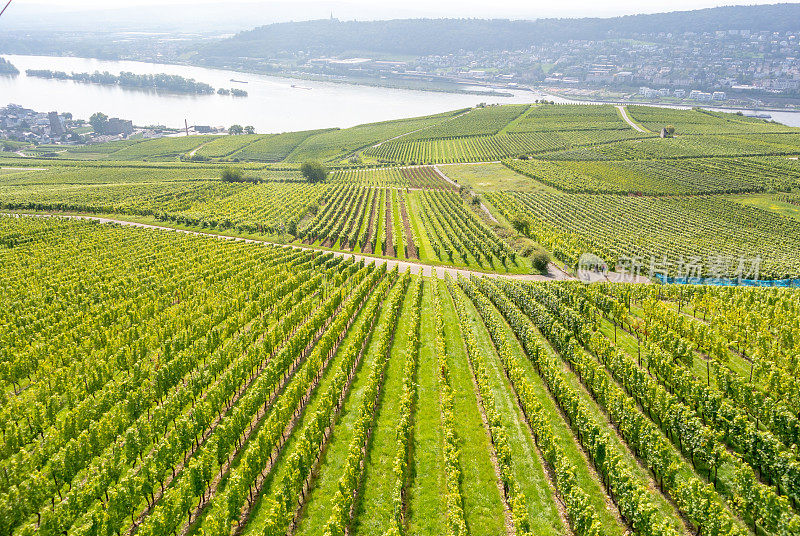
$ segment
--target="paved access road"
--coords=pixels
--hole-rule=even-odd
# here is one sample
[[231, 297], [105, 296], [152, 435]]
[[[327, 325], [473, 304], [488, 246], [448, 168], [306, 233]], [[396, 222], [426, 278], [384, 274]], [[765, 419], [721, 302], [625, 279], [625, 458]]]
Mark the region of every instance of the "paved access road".
[[619, 110], [622, 117], [634, 130], [645, 133], [649, 132], [643, 128], [632, 121], [628, 115], [625, 106], [621, 105], [617, 105], [616, 108]]
[[[491, 274], [463, 269], [440, 266], [435, 266], [405, 260], [381, 258], [339, 251], [331, 251], [336, 256], [350, 256], [368, 263], [373, 262], [379, 266], [385, 263], [390, 270], [397, 266], [400, 272], [411, 270], [412, 273], [430, 276], [435, 272], [438, 277], [443, 278], [447, 272], [453, 277], [460, 275], [467, 277], [472, 276], [506, 277], [514, 280], [533, 281], [573, 280], [576, 279], [564, 272], [551, 263], [549, 267], [549, 275], [521, 274]], [[145, 229], [177, 232], [197, 236], [238, 241], [247, 243], [277, 245], [270, 242], [240, 237], [235, 237], [197, 231], [170, 228], [170, 227], [127, 221], [104, 217], [84, 215], [28, 214], [7, 214], [9, 215], [43, 217], [58, 217], [96, 221], [106, 224], [116, 224]], [[284, 247], [290, 247], [305, 250], [329, 251], [302, 245], [291, 244]]]

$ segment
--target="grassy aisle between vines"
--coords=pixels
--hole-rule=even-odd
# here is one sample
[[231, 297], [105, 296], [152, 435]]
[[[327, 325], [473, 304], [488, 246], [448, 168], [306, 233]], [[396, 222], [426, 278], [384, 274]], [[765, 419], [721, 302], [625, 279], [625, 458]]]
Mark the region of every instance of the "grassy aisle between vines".
[[[725, 363], [728, 368], [739, 375], [743, 380], [748, 380], [751, 366], [751, 363], [733, 350], [734, 349], [728, 349], [728, 361]], [[692, 367], [692, 373], [698, 378], [708, 379], [705, 357], [699, 355], [693, 360]], [[707, 325], [709, 323], [703, 320], [703, 312], [700, 310], [694, 311], [694, 317], [690, 305], [686, 305], [682, 308], [681, 313], [697, 322]], [[644, 314], [641, 307], [633, 303], [631, 312], [640, 317]], [[678, 308], [677, 303], [668, 302], [662, 302], [668, 307], [677, 312]], [[769, 389], [769, 385], [764, 385], [764, 389]], [[712, 383], [715, 377], [712, 375]], [[754, 382], [759, 383], [757, 378]]]
[[623, 536], [628, 530], [621, 518], [616, 507], [604, 489], [597, 474], [576, 439], [567, 421], [531, 361], [530, 361], [507, 321], [493, 304], [492, 309], [502, 321], [502, 325], [510, 337], [512, 353], [526, 373], [527, 378], [533, 388], [537, 400], [542, 407], [555, 434], [561, 446], [572, 463], [573, 469], [581, 489], [588, 494], [591, 503], [598, 515], [600, 521], [607, 536]]
[[497, 409], [501, 417], [503, 425], [508, 434], [514, 468], [515, 477], [526, 499], [531, 526], [536, 528], [536, 534], [542, 536], [563, 534], [567, 529], [560, 517], [555, 500], [548, 485], [547, 478], [533, 438], [519, 412], [512, 394], [502, 372], [502, 367], [489, 334], [480, 316], [471, 301], [459, 290], [462, 295], [480, 350], [486, 358], [487, 368]]
[[424, 216], [417, 196], [407, 193], [407, 201], [410, 212], [418, 216], [411, 218], [412, 226], [415, 230], [420, 259], [426, 262], [431, 262], [435, 259], [438, 262], [431, 244], [430, 239], [426, 231], [426, 226], [423, 220]]
[[397, 190], [392, 189], [392, 210], [393, 232], [393, 240], [395, 248], [395, 255], [399, 258], [406, 258], [407, 256], [404, 245], [404, 237], [402, 220], [399, 205]]
[[[617, 342], [616, 346], [627, 353], [632, 359], [637, 359], [639, 346], [635, 337], [627, 332], [618, 328], [617, 331]], [[724, 465], [719, 468], [717, 475], [717, 489], [723, 493], [731, 487], [730, 481], [733, 477], [730, 467]], [[610, 340], [614, 341], [614, 331], [613, 326], [607, 320], [603, 319], [601, 326], [602, 333]], [[699, 366], [700, 375], [695, 374], [696, 377], [705, 381], [706, 377], [706, 369], [699, 358], [695, 360], [695, 365]], [[682, 454], [684, 460], [690, 468], [691, 466], [691, 461], [687, 456]], [[704, 478], [705, 471], [694, 471], [699, 477]], [[642, 346], [642, 351], [645, 352], [645, 344], [643, 341]], [[688, 470], [682, 474], [689, 474]]]
[[[361, 236], [367, 238], [366, 234], [369, 227], [373, 204], [373, 199], [369, 199], [369, 202], [365, 204], [364, 208], [365, 214], [358, 229], [358, 233], [355, 235], [359, 241]], [[356, 253], [363, 253], [364, 250], [359, 242], [350, 246], [351, 250]], [[373, 197], [375, 196], [375, 192], [373, 192]]]
[[[361, 405], [369, 377], [376, 364], [380, 344], [378, 337], [373, 336], [367, 347], [361, 367], [355, 378], [349, 395], [345, 402], [339, 422], [332, 433], [329, 445], [323, 456], [320, 469], [299, 521], [295, 535], [320, 535], [330, 515], [331, 502], [337, 489], [346, 459], [348, 449], [352, 436], [352, 427], [359, 414], [358, 409]], [[376, 334], [389, 329], [388, 310], [383, 308], [374, 329]]]
[[[733, 500], [730, 494], [734, 493], [736, 474], [730, 464], [722, 464], [716, 473], [716, 483], [715, 488], [719, 491], [721, 496], [728, 499], [729, 504]], [[637, 359], [639, 348], [636, 338], [628, 332], [617, 328], [617, 347], [623, 350], [633, 359]], [[705, 363], [700, 356], [695, 356], [692, 372], [695, 378], [703, 382], [707, 379]], [[699, 464], [697, 470], [691, 471], [691, 460], [688, 455], [682, 454], [683, 459], [688, 467], [680, 473], [685, 476], [693, 473], [703, 479], [708, 469]], [[614, 327], [608, 320], [602, 319], [601, 330], [609, 340], [614, 341]], [[642, 352], [646, 351], [645, 342], [642, 342]], [[714, 379], [712, 375], [712, 384]]]
[[399, 402], [402, 389], [404, 358], [404, 350], [408, 342], [408, 332], [410, 324], [413, 296], [412, 292], [407, 292], [404, 298], [394, 337], [381, 400], [367, 458], [363, 488], [356, 512], [351, 534], [371, 534], [382, 535], [389, 527], [393, 515], [392, 488], [392, 466], [396, 453], [395, 433], [399, 415]]
[[[320, 382], [297, 423], [291, 436], [283, 447], [282, 453], [278, 458], [263, 487], [258, 499], [253, 507], [247, 524], [242, 532], [249, 535], [261, 536], [265, 518], [269, 513], [267, 508], [262, 508], [264, 499], [272, 496], [276, 486], [281, 482], [283, 475], [287, 470], [288, 453], [293, 451], [301, 431], [309, 418], [315, 414], [320, 402], [320, 394], [326, 392], [336, 373], [341, 367], [341, 363], [344, 354], [341, 350], [354, 343], [355, 330], [350, 329], [326, 369]], [[358, 313], [352, 327], [363, 321], [371, 321], [364, 318], [365, 309]], [[338, 424], [333, 429], [338, 429]], [[360, 368], [364, 366], [363, 361]]]
[[412, 450], [412, 482], [408, 490], [407, 535], [446, 534], [446, 507], [442, 491], [446, 489], [446, 478], [444, 472], [443, 438], [440, 423], [440, 408], [438, 388], [436, 347], [435, 346], [433, 298], [431, 285], [437, 282], [428, 280], [424, 284], [421, 315], [420, 345], [417, 377], [418, 389]]
[[385, 213], [386, 213], [385, 206], [386, 190], [381, 188], [376, 209], [376, 213], [375, 217], [377, 222], [374, 237], [374, 255], [384, 255], [384, 246], [383, 248], [386, 224]]
[[561, 372], [568, 383], [578, 394], [584, 402], [596, 421], [604, 424], [612, 433], [608, 434], [611, 442], [622, 454], [624, 460], [632, 473], [641, 482], [649, 487], [651, 492], [650, 499], [657, 509], [662, 517], [668, 520], [680, 534], [689, 534], [688, 529], [685, 525], [681, 516], [674, 504], [665, 495], [658, 491], [658, 486], [647, 469], [639, 461], [628, 445], [621, 437], [609, 420], [606, 413], [598, 404], [558, 353], [552, 347], [547, 339], [539, 332], [540, 339], [545, 349], [553, 355], [557, 356], [557, 361], [561, 367]]
[[460, 459], [463, 473], [462, 491], [464, 496], [464, 510], [468, 528], [473, 536], [489, 535], [494, 536], [505, 533], [505, 521], [504, 504], [497, 485], [497, 477], [489, 455], [491, 446], [479, 412], [456, 311], [444, 281], [439, 281], [443, 310], [445, 335], [447, 342], [447, 351], [451, 373], [450, 381], [454, 392], [454, 413], [457, 417], [456, 432], [462, 442]]

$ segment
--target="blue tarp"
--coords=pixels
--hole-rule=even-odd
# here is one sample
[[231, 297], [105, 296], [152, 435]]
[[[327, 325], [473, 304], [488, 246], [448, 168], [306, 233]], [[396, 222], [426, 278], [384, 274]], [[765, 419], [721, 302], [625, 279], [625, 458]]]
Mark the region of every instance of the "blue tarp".
[[718, 278], [689, 278], [683, 277], [679, 278], [662, 276], [662, 274], [653, 274], [657, 279], [663, 283], [668, 284], [681, 284], [731, 286], [747, 286], [770, 287], [800, 287], [800, 279], [762, 280], [755, 280], [743, 279], [741, 282], [736, 279]]

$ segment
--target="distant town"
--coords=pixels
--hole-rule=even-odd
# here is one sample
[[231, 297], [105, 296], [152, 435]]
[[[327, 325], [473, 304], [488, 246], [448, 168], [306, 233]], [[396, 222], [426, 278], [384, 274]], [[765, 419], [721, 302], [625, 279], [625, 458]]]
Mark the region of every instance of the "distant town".
[[126, 139], [134, 137], [143, 139], [156, 138], [180, 134], [211, 134], [228, 132], [225, 128], [199, 125], [189, 126], [183, 129], [173, 129], [162, 126], [137, 127], [129, 120], [107, 116], [98, 112], [88, 120], [74, 118], [70, 112], [40, 112], [14, 104], [0, 108], [0, 143], [0, 147], [4, 151], [15, 151], [19, 146], [13, 142], [37, 145], [51, 144], [60, 145], [94, 144]]
[[[769, 104], [795, 108], [800, 94], [800, 42], [795, 32], [756, 32], [744, 29], [702, 33], [640, 35], [639, 39], [573, 40], [512, 51], [462, 52], [457, 54], [422, 56], [414, 60], [400, 61], [354, 57], [314, 57], [300, 51], [290, 60], [269, 62], [273, 69], [290, 71], [294, 74], [318, 74], [330, 76], [364, 78], [376, 77], [488, 85], [510, 89], [522, 86], [532, 86], [575, 97], [685, 104], [715, 103], [736, 106], [759, 106]], [[265, 63], [252, 59], [241, 59], [242, 67], [252, 69], [263, 68]]]

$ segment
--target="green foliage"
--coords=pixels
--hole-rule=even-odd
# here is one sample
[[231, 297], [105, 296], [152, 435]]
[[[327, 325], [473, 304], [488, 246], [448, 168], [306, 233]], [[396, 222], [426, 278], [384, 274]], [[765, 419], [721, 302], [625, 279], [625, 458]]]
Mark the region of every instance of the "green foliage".
[[458, 110], [437, 115], [367, 124], [344, 129], [338, 129], [325, 131], [307, 138], [285, 159], [291, 162], [301, 162], [313, 159], [325, 162], [343, 160], [356, 152], [397, 136], [403, 136], [422, 128], [438, 124], [448, 120], [463, 110]]
[[127, 145], [114, 145], [123, 148], [109, 154], [109, 158], [116, 160], [137, 160], [160, 161], [178, 160], [182, 156], [203, 145], [216, 139], [216, 136], [197, 135], [187, 136], [183, 135], [174, 137], [166, 137], [135, 142]]
[[762, 278], [779, 279], [799, 276], [800, 266], [795, 258], [785, 256], [786, 250], [800, 249], [800, 222], [716, 196], [666, 197], [649, 197], [606, 195], [568, 194], [541, 189], [530, 193], [485, 193], [490, 203], [509, 221], [529, 220], [529, 231], [525, 234], [552, 252], [557, 259], [574, 266], [582, 253], [595, 253], [613, 266], [620, 257], [638, 257], [647, 261], [643, 273], [648, 271], [651, 257], [656, 262], [668, 261], [667, 271], [674, 274], [680, 259], [698, 258], [707, 260], [719, 256], [739, 259], [740, 255], [750, 258], [750, 252], [761, 257], [760, 274]]
[[[425, 278], [326, 253], [66, 219], [0, 216], [0, 255], [8, 269], [0, 271], [1, 361], [0, 528], [4, 534], [111, 534], [135, 529], [143, 536], [164, 536], [194, 524], [203, 534], [227, 536], [234, 530], [284, 535], [292, 524], [310, 523], [302, 509], [321, 478], [332, 479], [329, 515], [303, 533], [339, 535], [363, 526], [362, 493], [365, 478], [379, 480], [393, 491], [382, 498], [393, 514], [382, 531], [402, 535], [417, 512], [409, 508], [410, 481], [427, 469], [413, 447], [418, 402], [427, 384], [417, 380], [421, 351], [435, 351], [436, 389], [425, 398], [437, 402], [442, 506], [449, 536], [464, 536], [477, 504], [469, 502], [472, 464], [487, 461], [517, 534], [533, 533], [540, 521], [521, 487], [523, 461], [513, 455], [513, 437], [530, 435], [551, 478], [542, 497], [554, 490], [575, 536], [598, 536], [604, 532], [596, 505], [613, 504], [637, 535], [676, 536], [688, 521], [703, 534], [744, 536], [753, 523], [769, 534], [798, 534], [800, 519], [790, 502], [800, 499], [800, 466], [795, 447], [800, 436], [797, 321], [800, 293], [797, 289], [524, 282], [488, 277], [433, 282], [431, 303], [421, 299]], [[306, 204], [317, 185], [223, 185], [251, 198], [263, 190], [284, 198], [291, 190]], [[464, 402], [472, 404], [483, 445], [465, 444]], [[394, 372], [396, 416], [381, 402], [388, 370]], [[344, 431], [346, 458], [335, 465], [323, 453]], [[389, 199], [379, 188], [335, 187], [368, 198]], [[369, 474], [370, 459], [383, 451], [385, 474]], [[563, 439], [571, 433], [582, 454], [569, 457]], [[519, 411], [521, 427], [511, 428], [505, 411]], [[406, 337], [395, 341], [402, 303]], [[449, 367], [461, 347], [464, 371]], [[10, 182], [20, 180], [17, 172], [1, 175]], [[457, 194], [439, 190], [440, 202]], [[339, 417], [348, 411], [347, 430]]]
[[731, 113], [713, 112], [702, 109], [684, 110], [633, 105], [626, 108], [631, 118], [653, 132], [658, 132], [666, 125], [675, 127], [677, 132], [682, 135], [693, 134], [730, 134], [752, 132], [787, 132], [794, 130], [784, 125], [771, 124], [760, 119], [751, 118]]
[[90, 117], [89, 121], [95, 133], [101, 134], [105, 133], [107, 127], [108, 121], [108, 116], [100, 112], [96, 112]]
[[389, 187], [435, 189], [453, 189], [458, 188], [447, 181], [432, 167], [428, 166], [417, 166], [413, 167], [361, 168], [333, 171], [327, 182], [341, 184], [383, 188]]
[[223, 170], [221, 177], [222, 182], [245, 182], [244, 172], [239, 168], [232, 167], [228, 167]]
[[280, 162], [287, 158], [296, 147], [309, 137], [326, 131], [322, 130], [305, 131], [276, 134], [260, 137], [245, 144], [237, 151], [229, 155], [231, 158], [248, 161], [269, 162]]
[[534, 269], [543, 274], [548, 274], [548, 266], [550, 262], [550, 255], [546, 251], [542, 250], [536, 250], [531, 256], [532, 265]]
[[536, 158], [525, 161], [508, 159], [503, 162], [508, 168], [539, 182], [566, 192], [577, 193], [630, 193], [660, 195], [734, 193], [768, 191], [772, 190], [787, 191], [800, 186], [800, 167], [794, 166], [784, 159], [773, 157], [717, 158], [650, 159], [598, 161], [549, 160]]
[[12, 63], [1, 57], [0, 58], [0, 74], [7, 75], [18, 75], [19, 71]]
[[496, 134], [512, 121], [528, 110], [529, 105], [513, 105], [499, 106], [492, 106], [472, 109], [451, 119], [408, 135], [403, 139], [444, 139], [483, 135], [492, 135]]
[[328, 171], [326, 167], [319, 162], [315, 161], [307, 161], [302, 164], [300, 169], [303, 176], [309, 183], [318, 183], [324, 181], [328, 175]]
[[161, 90], [178, 93], [206, 95], [213, 94], [214, 90], [210, 85], [177, 75], [160, 73], [156, 74], [137, 74], [130, 72], [121, 72], [118, 76], [108, 72], [80, 73], [67, 73], [60, 71], [27, 69], [26, 74], [28, 76], [51, 79], [70, 80], [81, 83], [90, 83], [148, 90]]
[[239, 135], [237, 136], [223, 136], [215, 139], [204, 144], [198, 148], [196, 154], [209, 158], [223, 158], [230, 157], [245, 147], [254, 143], [263, 138], [263, 135]]
[[423, 221], [433, 249], [439, 259], [452, 262], [457, 259], [466, 264], [472, 259], [480, 265], [497, 269], [501, 266], [506, 267], [508, 262], [516, 264], [516, 253], [485, 224], [472, 209], [468, 208], [461, 197], [452, 192], [434, 191], [424, 191], [420, 199], [424, 215]]

